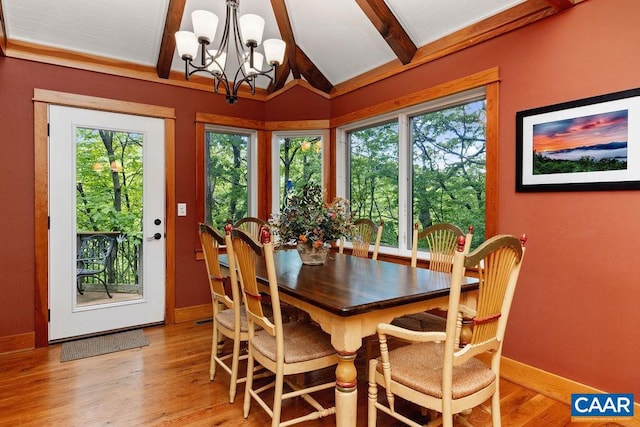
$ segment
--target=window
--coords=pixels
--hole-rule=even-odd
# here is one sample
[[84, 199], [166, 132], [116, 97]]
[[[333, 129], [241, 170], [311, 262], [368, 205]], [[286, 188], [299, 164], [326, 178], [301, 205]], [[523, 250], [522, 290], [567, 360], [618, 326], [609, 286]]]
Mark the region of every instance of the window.
[[440, 109], [411, 117], [410, 122], [412, 150], [412, 223], [419, 223], [420, 230], [434, 223], [449, 222], [458, 225], [465, 231], [470, 224], [474, 226], [474, 247], [484, 240], [485, 228], [485, 177], [486, 173], [485, 100], [482, 99]]
[[312, 182], [323, 186], [323, 158], [324, 152], [323, 147], [324, 141], [322, 132], [280, 132], [273, 135], [273, 176], [279, 178], [274, 178], [272, 184], [273, 212], [279, 212], [284, 205], [288, 194], [301, 189], [307, 183]]
[[234, 222], [246, 216], [256, 216], [256, 181], [255, 170], [256, 132], [242, 129], [206, 126], [204, 140], [204, 214], [205, 222], [221, 229], [229, 218]]
[[465, 230], [469, 224], [474, 226], [474, 246], [483, 241], [485, 232], [486, 120], [485, 90], [473, 90], [416, 106], [350, 125], [338, 130], [339, 142], [343, 144], [338, 155], [338, 194], [350, 199], [354, 217], [370, 218], [375, 222], [384, 221], [383, 243], [385, 252], [403, 255], [410, 253], [413, 224], [418, 222], [420, 230], [437, 222], [452, 222]]
[[398, 194], [399, 190], [398, 175], [399, 168], [398, 125], [397, 120], [380, 124], [376, 124], [348, 132], [349, 158], [350, 162], [349, 167], [350, 175], [348, 197], [351, 203], [351, 209], [354, 219], [368, 218], [377, 223], [384, 219], [385, 223], [380, 244], [396, 247], [398, 239]]

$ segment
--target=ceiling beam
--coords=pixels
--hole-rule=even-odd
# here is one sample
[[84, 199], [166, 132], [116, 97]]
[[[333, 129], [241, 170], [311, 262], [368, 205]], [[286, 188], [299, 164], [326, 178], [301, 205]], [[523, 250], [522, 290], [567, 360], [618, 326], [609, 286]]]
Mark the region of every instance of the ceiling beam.
[[293, 73], [294, 79], [300, 79], [300, 74], [298, 70], [295, 57], [296, 49], [296, 43], [288, 13], [285, 2], [285, 0], [271, 0], [271, 4], [282, 39], [286, 44], [286, 57], [285, 62], [288, 62], [290, 71]]
[[7, 44], [5, 25], [5, 21], [2, 7], [2, 3], [0, 1], [0, 56], [6, 56]]
[[356, 0], [356, 2], [399, 59], [405, 65], [410, 63], [417, 50], [416, 46], [385, 2], [384, 0]]
[[165, 79], [169, 77], [175, 49], [175, 39], [174, 34], [179, 30], [185, 6], [186, 0], [169, 0], [169, 3], [166, 17], [164, 30], [156, 68], [159, 77]]
[[320, 71], [301, 49], [296, 45], [296, 60], [298, 69], [302, 75], [313, 87], [322, 91], [328, 93], [333, 89], [333, 85], [331, 83]]
[[288, 63], [288, 67], [280, 67], [276, 81], [273, 85], [273, 90], [277, 90], [283, 86], [288, 76], [288, 69], [293, 75], [294, 79], [300, 79], [302, 75], [313, 87], [326, 93], [330, 92], [333, 86], [306, 54], [297, 46], [286, 6], [285, 0], [270, 0], [282, 39], [287, 45], [285, 63]]

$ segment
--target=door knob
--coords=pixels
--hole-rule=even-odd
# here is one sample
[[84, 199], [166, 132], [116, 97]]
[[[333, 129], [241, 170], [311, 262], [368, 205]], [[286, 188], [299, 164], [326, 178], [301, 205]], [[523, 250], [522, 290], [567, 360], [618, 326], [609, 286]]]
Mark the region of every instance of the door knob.
[[162, 236], [161, 233], [155, 233], [153, 236], [149, 237], [147, 237], [147, 241], [160, 240]]

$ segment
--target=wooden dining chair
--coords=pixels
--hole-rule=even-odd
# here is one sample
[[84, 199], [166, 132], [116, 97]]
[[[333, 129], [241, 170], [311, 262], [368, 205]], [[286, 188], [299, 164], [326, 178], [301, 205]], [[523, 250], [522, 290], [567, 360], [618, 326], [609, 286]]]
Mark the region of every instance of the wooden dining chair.
[[420, 241], [425, 241], [427, 245], [429, 254], [429, 269], [435, 271], [448, 272], [452, 272], [453, 258], [457, 243], [458, 236], [466, 236], [465, 250], [468, 252], [471, 245], [473, 235], [474, 227], [470, 225], [466, 234], [461, 228], [456, 225], [449, 223], [437, 223], [430, 226], [419, 232], [417, 222], [414, 226], [412, 245], [412, 251], [411, 266], [416, 268], [418, 257], [418, 249]]
[[[352, 243], [352, 255], [360, 257], [368, 258], [370, 246], [373, 240], [374, 245], [372, 259], [377, 260], [384, 223], [382, 220], [377, 226], [372, 220], [365, 218], [361, 218], [353, 222]], [[344, 248], [344, 238], [339, 239], [339, 253], [343, 254]]]
[[[311, 393], [335, 387], [335, 381], [306, 387], [294, 381], [288, 381], [292, 376], [336, 365], [338, 361], [337, 355], [330, 342], [330, 336], [322, 331], [314, 322], [292, 322], [284, 323], [280, 309], [280, 300], [275, 269], [272, 237], [268, 229], [262, 229], [260, 241], [256, 240], [248, 233], [242, 230], [234, 229], [231, 234], [239, 272], [241, 287], [244, 294], [249, 330], [249, 347], [244, 402], [244, 418], [248, 417], [252, 398], [272, 417], [272, 426], [290, 425], [335, 414], [335, 407], [325, 408], [311, 396]], [[282, 402], [286, 399], [300, 396], [314, 407], [314, 411], [281, 423]], [[272, 321], [265, 314], [256, 274], [256, 262], [265, 263], [268, 277], [268, 286], [273, 314]], [[255, 362], [275, 374], [274, 382], [254, 388], [253, 371]], [[273, 388], [273, 402], [270, 407], [261, 396], [263, 392]], [[292, 391], [284, 392], [285, 382]]]
[[[210, 364], [210, 381], [214, 380], [217, 364], [230, 375], [229, 399], [232, 404], [235, 398], [237, 385], [246, 381], [246, 377], [239, 377], [238, 373], [240, 360], [247, 359], [246, 355], [240, 357], [240, 347], [242, 342], [247, 342], [249, 337], [245, 310], [241, 303], [241, 297], [237, 277], [235, 259], [231, 242], [231, 224], [226, 224], [224, 236], [216, 229], [206, 224], [199, 223], [199, 234], [205, 262], [212, 299], [213, 319], [213, 328]], [[218, 351], [224, 345], [220, 345], [220, 339], [225, 337], [233, 340], [233, 349], [231, 354], [218, 356]], [[229, 276], [223, 275], [219, 261], [220, 248], [226, 245]]]
[[256, 217], [247, 216], [247, 217], [242, 218], [234, 223], [233, 226], [234, 229], [239, 229], [243, 230], [247, 232], [257, 240], [259, 237], [260, 230], [269, 225], [266, 221]]
[[[434, 224], [419, 232], [417, 222], [413, 229], [411, 267], [417, 267], [419, 242], [425, 242], [428, 250], [429, 258], [428, 266], [429, 270], [451, 273], [453, 265], [453, 259], [457, 245], [457, 239], [461, 236], [465, 236], [465, 253], [469, 252], [473, 236], [474, 227], [470, 225], [466, 234], [459, 226], [449, 223], [440, 223]], [[402, 316], [393, 320], [392, 324], [407, 329], [427, 331], [444, 331], [446, 327], [446, 320], [441, 316], [427, 312], [418, 313]], [[459, 326], [461, 332], [464, 313], [464, 307], [459, 314]]]
[[[398, 397], [442, 414], [442, 425], [453, 426], [453, 416], [479, 405], [491, 397], [491, 410], [493, 425], [499, 426], [501, 420], [499, 386], [501, 352], [510, 309], [525, 251], [525, 235], [521, 239], [508, 235], [499, 235], [489, 239], [468, 255], [464, 252], [465, 238], [459, 236], [453, 263], [446, 328], [446, 332], [424, 332], [408, 330], [389, 324], [381, 324], [377, 327], [381, 356], [369, 362], [368, 426], [376, 426], [377, 410], [381, 411], [411, 426], [422, 426], [396, 411], [394, 400]], [[466, 268], [477, 267], [479, 279], [478, 300], [473, 319], [473, 328], [470, 342], [460, 349], [456, 344], [457, 314], [460, 304], [462, 284]], [[413, 343], [389, 351], [387, 340], [391, 336]], [[378, 401], [378, 385], [385, 389], [386, 403]], [[489, 353], [490, 363], [486, 364], [475, 357], [483, 353]]]

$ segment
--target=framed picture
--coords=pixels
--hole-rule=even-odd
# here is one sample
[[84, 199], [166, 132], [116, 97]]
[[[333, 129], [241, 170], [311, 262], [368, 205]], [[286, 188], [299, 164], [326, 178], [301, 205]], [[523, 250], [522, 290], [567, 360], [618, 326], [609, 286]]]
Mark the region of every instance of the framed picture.
[[516, 192], [640, 189], [640, 88], [517, 112], [516, 117]]

